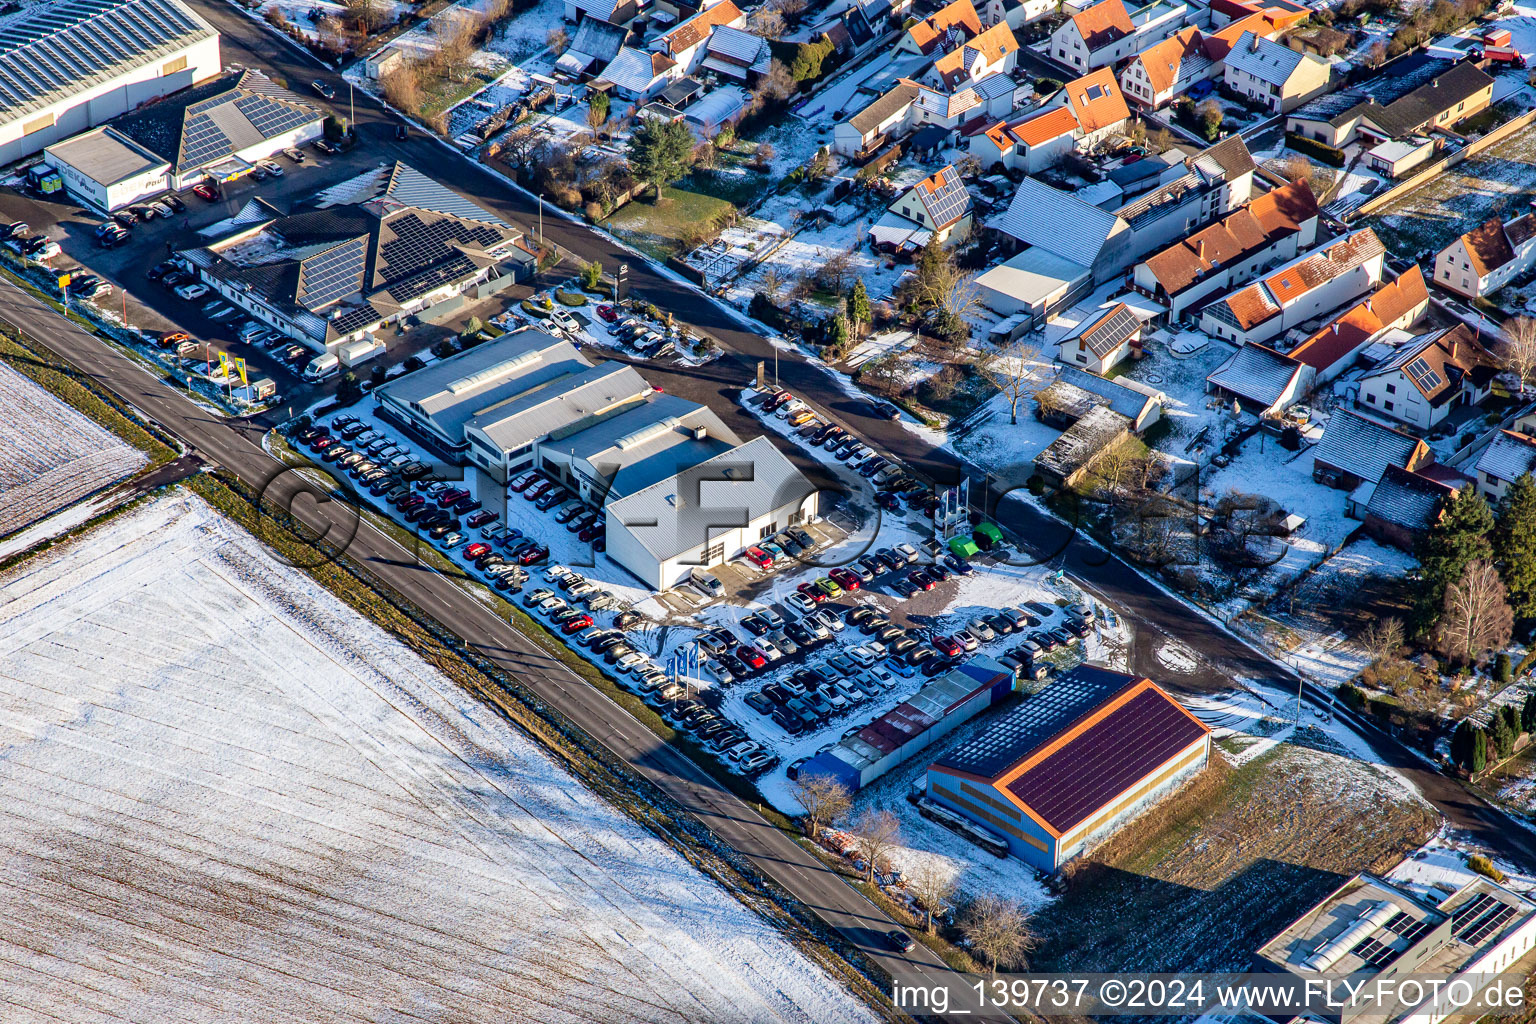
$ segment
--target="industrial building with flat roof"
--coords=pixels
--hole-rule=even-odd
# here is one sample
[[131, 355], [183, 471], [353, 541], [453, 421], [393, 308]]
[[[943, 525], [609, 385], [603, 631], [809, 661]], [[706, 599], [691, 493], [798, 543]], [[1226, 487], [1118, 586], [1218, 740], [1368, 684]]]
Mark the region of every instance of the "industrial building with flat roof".
[[[1439, 902], [1423, 899], [1403, 886], [1370, 874], [1356, 875], [1254, 952], [1256, 970], [1305, 978], [1318, 975], [1366, 975], [1386, 979], [1409, 974], [1464, 979], [1475, 993], [1530, 952], [1536, 939], [1536, 904], [1483, 877], [1475, 877]], [[1382, 1024], [1436, 1024], [1457, 1010], [1438, 1003], [1433, 993], [1423, 1002], [1387, 1016], [1381, 1007], [1359, 1003], [1339, 1006], [1339, 1012], [1319, 1018], [1338, 1024], [1367, 1017]]]
[[809, 760], [800, 768], [800, 778], [821, 774], [835, 779], [853, 793], [912, 757], [1005, 696], [1014, 689], [1015, 675], [1011, 669], [990, 657], [978, 656], [924, 684], [915, 695]]
[[818, 491], [765, 436], [744, 443], [707, 407], [655, 390], [634, 367], [609, 359], [593, 365], [568, 341], [530, 327], [495, 339], [391, 381], [374, 392], [382, 416], [451, 461], [476, 467], [501, 484], [532, 467], [604, 512], [608, 556], [650, 587], [663, 590], [684, 581], [693, 568], [720, 564], [768, 535], [818, 513]]
[[1207, 764], [1211, 730], [1149, 679], [1082, 664], [1031, 696], [988, 729], [939, 759], [928, 769], [928, 798], [967, 817], [1006, 841], [1012, 854], [1042, 870], [1055, 870], [1145, 810]]

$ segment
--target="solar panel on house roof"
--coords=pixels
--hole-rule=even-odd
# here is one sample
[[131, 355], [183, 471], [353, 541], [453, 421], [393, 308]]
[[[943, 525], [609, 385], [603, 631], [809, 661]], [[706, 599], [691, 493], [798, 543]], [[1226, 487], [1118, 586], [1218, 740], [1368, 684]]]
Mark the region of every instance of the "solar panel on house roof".
[[1417, 941], [1433, 927], [1432, 922], [1424, 920], [1417, 920], [1405, 913], [1399, 912], [1395, 917], [1388, 921], [1385, 927], [1389, 930], [1401, 936], [1411, 944]]
[[945, 225], [961, 216], [965, 211], [969, 198], [964, 186], [952, 168], [946, 168], [941, 172], [938, 189], [924, 194], [924, 202], [935, 222], [940, 225]]
[[1389, 947], [1384, 945], [1375, 938], [1367, 938], [1353, 947], [1351, 951], [1365, 961], [1378, 969], [1382, 969], [1391, 964], [1400, 954]]
[[1406, 371], [1416, 384], [1425, 391], [1431, 391], [1441, 386], [1443, 381], [1438, 372], [1433, 369], [1422, 356], [1410, 362], [1406, 369]]
[[1515, 908], [1501, 902], [1483, 892], [1474, 902], [1478, 904], [1478, 913], [1465, 915], [1457, 922], [1458, 926], [1456, 937], [1462, 941], [1474, 946], [1481, 942], [1516, 914]]
[[1452, 923], [1459, 928], [1463, 923], [1487, 909], [1498, 901], [1488, 893], [1477, 893], [1474, 897], [1456, 908], [1452, 912]]

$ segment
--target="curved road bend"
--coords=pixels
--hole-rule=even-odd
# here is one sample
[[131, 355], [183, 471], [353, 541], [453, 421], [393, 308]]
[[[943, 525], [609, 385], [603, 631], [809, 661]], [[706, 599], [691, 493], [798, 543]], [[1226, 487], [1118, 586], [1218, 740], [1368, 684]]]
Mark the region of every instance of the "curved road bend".
[[[689, 814], [779, 884], [894, 977], [911, 984], [938, 985], [953, 973], [921, 943], [909, 954], [896, 954], [885, 945], [884, 933], [897, 925], [836, 874], [680, 753], [611, 702], [451, 580], [423, 564], [391, 536], [361, 521], [347, 553], [398, 595], [430, 615], [645, 776]], [[277, 477], [268, 494], [318, 535], [346, 536], [353, 528], [350, 517], [331, 502], [292, 498], [313, 490], [260, 447], [261, 428], [253, 424], [227, 421], [202, 409], [118, 352], [9, 282], [0, 280], [0, 315], [44, 341], [50, 349], [211, 460], [258, 489]]]

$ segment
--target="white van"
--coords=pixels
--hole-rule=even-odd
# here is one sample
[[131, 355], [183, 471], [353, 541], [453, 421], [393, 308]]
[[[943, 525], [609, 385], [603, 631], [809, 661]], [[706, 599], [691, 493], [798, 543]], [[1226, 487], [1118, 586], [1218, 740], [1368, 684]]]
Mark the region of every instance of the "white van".
[[316, 357], [307, 365], [302, 374], [304, 380], [313, 383], [320, 382], [338, 374], [341, 366], [339, 357], [333, 353], [327, 353]]

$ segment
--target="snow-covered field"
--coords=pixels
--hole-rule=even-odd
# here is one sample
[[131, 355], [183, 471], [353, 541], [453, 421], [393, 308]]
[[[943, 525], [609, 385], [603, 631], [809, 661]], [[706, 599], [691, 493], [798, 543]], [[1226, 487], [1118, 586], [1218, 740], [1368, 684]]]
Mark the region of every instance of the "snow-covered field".
[[863, 1021], [874, 1017], [769, 926], [648, 832], [587, 792], [525, 737], [194, 497], [173, 493], [41, 559], [7, 580], [0, 620], [0, 918], [0, 992], [14, 1021], [198, 1020]]
[[144, 455], [10, 367], [0, 363], [0, 409], [5, 419], [5, 430], [0, 433], [0, 534], [8, 534], [40, 519], [90, 493], [131, 474], [148, 461]]

